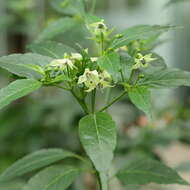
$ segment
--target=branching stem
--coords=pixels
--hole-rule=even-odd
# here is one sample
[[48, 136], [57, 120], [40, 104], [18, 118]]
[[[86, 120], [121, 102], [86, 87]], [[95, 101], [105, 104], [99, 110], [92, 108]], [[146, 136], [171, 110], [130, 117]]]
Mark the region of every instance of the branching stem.
[[99, 112], [102, 112], [109, 108], [111, 106], [125, 95], [127, 94], [127, 91], [122, 92], [119, 96], [116, 97], [109, 103], [104, 107], [102, 109], [101, 108]]

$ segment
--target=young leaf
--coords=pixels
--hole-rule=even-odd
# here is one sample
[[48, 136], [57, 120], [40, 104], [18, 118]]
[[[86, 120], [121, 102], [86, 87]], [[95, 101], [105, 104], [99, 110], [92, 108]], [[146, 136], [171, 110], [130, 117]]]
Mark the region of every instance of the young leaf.
[[25, 190], [64, 190], [68, 188], [73, 182], [78, 175], [79, 173], [79, 169], [76, 168], [71, 166], [52, 166], [50, 167], [45, 169], [40, 172], [30, 179], [29, 183], [22, 189]]
[[141, 110], [145, 112], [150, 119], [151, 117], [151, 94], [148, 88], [143, 86], [140, 86], [133, 88], [129, 90], [128, 94], [130, 99], [133, 103], [134, 104]]
[[178, 175], [176, 171], [166, 166], [162, 163], [151, 159], [146, 159], [144, 160], [135, 160], [131, 163], [125, 168], [118, 172], [117, 176], [125, 185], [132, 184], [146, 184], [150, 183], [165, 184], [173, 184], [190, 185]]
[[29, 172], [31, 172], [35, 170], [49, 165], [56, 162], [64, 159], [65, 158], [74, 156], [74, 154], [70, 152], [60, 149], [44, 149], [31, 154], [21, 159], [16, 162], [4, 172], [0, 175], [0, 182], [5, 182], [10, 180], [16, 177], [18, 177]]
[[16, 54], [0, 57], [0, 67], [9, 71], [10, 72], [22, 77], [32, 78], [37, 79], [41, 79], [43, 76], [43, 67], [48, 64], [52, 61], [52, 58], [48, 57], [33, 53], [27, 53], [25, 54]]
[[65, 1], [61, 0], [51, 0], [51, 4], [52, 8], [54, 8], [57, 12], [65, 14], [77, 14], [84, 13], [84, 4], [83, 0], [63, 0]]
[[145, 85], [154, 88], [170, 88], [182, 86], [190, 86], [190, 72], [185, 71], [173, 68], [168, 68], [166, 69], [162, 69], [156, 72], [155, 73], [153, 69], [153, 71], [145, 75], [145, 76], [146, 77], [139, 82], [140, 85]]
[[37, 43], [41, 42], [45, 40], [49, 40], [60, 34], [62, 34], [74, 27], [76, 23], [76, 20], [73, 18], [63, 18], [59, 19], [51, 23], [46, 27], [48, 28], [45, 28], [39, 36], [36, 41]]
[[114, 80], [117, 80], [118, 79], [120, 68], [121, 70], [120, 58], [118, 54], [114, 52], [115, 53], [111, 53], [103, 56], [98, 59], [98, 65], [103, 69], [109, 72], [112, 76]]
[[20, 80], [17, 80], [13, 82], [7, 86], [1, 89], [0, 92], [0, 109], [1, 109], [12, 102], [13, 101], [26, 95], [40, 88], [42, 84], [39, 82], [35, 80], [29, 79], [24, 79]]
[[72, 48], [68, 46], [64, 45], [61, 43], [56, 42], [52, 41], [45, 41], [47, 42], [36, 43], [29, 46], [29, 48], [32, 52], [37, 53], [42, 55], [51, 57], [56, 59], [60, 59], [63, 58], [65, 53], [74, 53], [77, 51]]
[[115, 49], [129, 44], [131, 41], [136, 40], [145, 40], [150, 38], [156, 35], [160, 35], [164, 32], [166, 32], [170, 29], [175, 27], [169, 26], [151, 25], [138, 25], [129, 28], [122, 32], [121, 34], [123, 37], [119, 39], [115, 39], [112, 43], [110, 47], [111, 48]]
[[85, 150], [92, 161], [97, 170], [100, 172], [100, 177], [102, 182], [102, 186], [103, 190], [107, 190], [107, 173], [109, 169], [111, 162], [113, 158], [113, 152], [115, 148], [116, 144], [116, 129], [115, 124], [110, 115], [106, 113], [98, 112], [100, 113], [91, 114], [86, 116], [80, 120], [79, 125], [79, 131], [80, 139]]

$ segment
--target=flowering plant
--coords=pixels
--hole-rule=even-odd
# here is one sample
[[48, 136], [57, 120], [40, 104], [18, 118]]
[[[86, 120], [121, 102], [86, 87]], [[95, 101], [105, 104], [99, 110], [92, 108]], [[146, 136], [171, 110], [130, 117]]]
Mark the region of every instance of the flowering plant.
[[[109, 186], [109, 181], [113, 176], [119, 179], [124, 186], [130, 184], [145, 184], [154, 182], [160, 184], [171, 184], [175, 183], [185, 185], [190, 185], [185, 181], [174, 170], [157, 161], [148, 158], [140, 159], [136, 159], [131, 163], [126, 163], [126, 167], [119, 169], [113, 175], [111, 172], [112, 161], [114, 157], [114, 153], [117, 143], [117, 130], [115, 122], [107, 111], [108, 108], [128, 94], [131, 101], [135, 105], [147, 115], [150, 121], [152, 120], [151, 107], [151, 88], [168, 88], [182, 86], [190, 86], [190, 73], [178, 69], [168, 68], [163, 59], [153, 51], [161, 34], [176, 27], [169, 26], [149, 25], [140, 25], [129, 28], [120, 33], [116, 34], [113, 29], [109, 29], [103, 20], [90, 14], [84, 12], [85, 8], [80, 0], [70, 1], [67, 7], [64, 2], [64, 8], [60, 9], [57, 4], [53, 4], [56, 10], [76, 12], [74, 8], [77, 3], [77, 19], [82, 20], [89, 33], [89, 40], [92, 40], [96, 46], [96, 53], [92, 54], [90, 50], [79, 45], [77, 50], [57, 42], [45, 40], [56, 33], [55, 31], [63, 24], [62, 28], [65, 30], [73, 27], [76, 20], [76, 15], [70, 18], [65, 18], [52, 24], [42, 33], [37, 41], [29, 47], [32, 53], [7, 55], [0, 58], [0, 66], [21, 78], [13, 82], [0, 90], [0, 109], [13, 101], [26, 95], [42, 87], [53, 86], [70, 92], [79, 104], [83, 110], [85, 115], [79, 122], [79, 136], [83, 147], [86, 153], [86, 156], [76, 154], [67, 150], [59, 149], [45, 149], [31, 154], [18, 161], [0, 175], [0, 183], [6, 182], [29, 172], [45, 168], [33, 177], [24, 188], [24, 190], [39, 190], [43, 189], [54, 190], [59, 190], [67, 189], [74, 181], [77, 176], [83, 172], [89, 172], [95, 175], [99, 184], [99, 189], [104, 190], [108, 190]], [[97, 103], [97, 92], [104, 93], [108, 92], [113, 88], [119, 88], [121, 93], [109, 102], [106, 101], [104, 106], [98, 108]], [[70, 166], [64, 164], [54, 165], [57, 162], [67, 158], [73, 158], [80, 161]], [[58, 0], [56, 2], [60, 5]]]

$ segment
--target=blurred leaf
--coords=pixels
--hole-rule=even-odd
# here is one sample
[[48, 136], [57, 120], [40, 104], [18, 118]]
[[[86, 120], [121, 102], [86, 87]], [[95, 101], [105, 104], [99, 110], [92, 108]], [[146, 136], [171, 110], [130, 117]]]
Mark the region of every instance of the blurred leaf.
[[127, 185], [130, 184], [146, 184], [150, 183], [165, 184], [173, 184], [190, 185], [178, 175], [176, 171], [166, 166], [162, 163], [151, 159], [146, 159], [144, 160], [135, 160], [120, 171], [118, 172], [117, 176], [123, 183]]
[[98, 65], [103, 69], [110, 73], [115, 80], [119, 79], [118, 78], [119, 72], [121, 68], [120, 59], [119, 55], [118, 54], [114, 52], [115, 53], [111, 53], [103, 56], [98, 59]]
[[45, 41], [47, 42], [38, 43], [30, 45], [29, 48], [32, 52], [41, 54], [42, 55], [47, 56], [58, 59], [61, 58], [63, 58], [65, 53], [74, 53], [77, 51], [72, 48], [61, 43], [50, 41]]
[[64, 159], [65, 158], [74, 156], [74, 154], [70, 152], [60, 149], [45, 149], [33, 153], [29, 155], [28, 155], [14, 163], [14, 164], [2, 173], [0, 177], [0, 182], [8, 181], [14, 178], [35, 170], [49, 165], [56, 162]]
[[107, 190], [107, 176], [110, 165], [113, 158], [113, 152], [116, 146], [116, 129], [115, 124], [110, 115], [106, 113], [102, 113], [98, 112], [100, 113], [92, 114], [88, 115], [81, 119], [79, 123], [79, 131], [80, 139], [84, 148], [88, 155], [91, 159], [93, 163], [96, 168], [100, 173], [100, 177], [103, 185], [102, 185], [103, 190]]
[[73, 18], [61, 18], [51, 23], [41, 32], [36, 41], [37, 43], [41, 42], [45, 40], [49, 40], [55, 37], [60, 34], [62, 34], [71, 29], [76, 25], [77, 21]]
[[90, 14], [85, 14], [85, 21], [87, 24], [91, 24], [96, 22], [100, 22], [102, 19], [94, 15]]
[[185, 71], [174, 68], [168, 68], [166, 69], [160, 69], [159, 71], [155, 72], [154, 70], [144, 76], [146, 77], [139, 82], [140, 85], [145, 85], [154, 88], [170, 88], [182, 86], [190, 86], [190, 72]]
[[26, 95], [40, 88], [42, 85], [41, 83], [35, 80], [27, 79], [23, 79], [21, 80], [17, 80], [13, 82], [7, 86], [1, 89], [0, 90], [0, 109], [1, 109], [12, 102], [13, 101]]
[[11, 181], [10, 183], [0, 184], [0, 189], [5, 190], [21, 190], [24, 186], [25, 185], [24, 181]]
[[4, 30], [10, 27], [12, 26], [10, 25], [13, 25], [15, 21], [15, 19], [13, 15], [4, 15], [4, 16], [0, 18], [0, 31]]
[[43, 76], [43, 67], [48, 64], [52, 61], [52, 58], [48, 57], [33, 53], [28, 53], [24, 54], [14, 54], [6, 56], [0, 57], [0, 67], [9, 71], [10, 72], [22, 77], [33, 78], [37, 79], [41, 79]]
[[173, 4], [177, 3], [190, 2], [190, 0], [169, 0], [169, 2], [165, 5], [168, 6], [169, 6]]
[[184, 162], [178, 165], [175, 169], [180, 172], [190, 172], [190, 161], [185, 161], [187, 162]]
[[85, 7], [84, 9], [84, 4], [83, 0], [52, 0], [50, 1], [52, 8], [54, 8], [57, 12], [65, 14], [72, 14], [70, 15], [79, 14], [83, 14], [85, 10], [84, 11]]
[[45, 189], [52, 190], [64, 190], [68, 188], [73, 182], [78, 175], [79, 174], [79, 170], [76, 168], [69, 166], [52, 166], [50, 167], [45, 169], [40, 172], [33, 177], [32, 177], [28, 183], [23, 189], [24, 190], [47, 190]]
[[160, 35], [165, 32], [166, 32], [170, 29], [176, 28], [172, 26], [168, 26], [152, 25], [154, 26], [148, 25], [136, 25], [138, 26], [131, 27], [127, 29], [123, 32], [121, 34], [123, 37], [119, 39], [115, 39], [112, 43], [110, 48], [111, 48], [115, 49], [129, 44], [131, 41], [136, 40], [144, 40], [149, 39], [154, 36], [156, 35]]
[[142, 86], [138, 86], [136, 87], [135, 87], [129, 90], [128, 93], [130, 99], [133, 103], [134, 104], [141, 110], [146, 113], [149, 118], [153, 117], [151, 116], [151, 95], [150, 90], [146, 87]]

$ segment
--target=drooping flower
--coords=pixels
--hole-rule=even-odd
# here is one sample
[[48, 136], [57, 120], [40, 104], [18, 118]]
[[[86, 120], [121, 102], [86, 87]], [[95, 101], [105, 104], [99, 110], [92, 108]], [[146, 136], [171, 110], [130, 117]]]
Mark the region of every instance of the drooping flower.
[[86, 92], [90, 92], [96, 88], [97, 87], [103, 88], [101, 89], [113, 87], [112, 82], [112, 78], [110, 74], [106, 71], [105, 70], [99, 73], [95, 70], [91, 71], [87, 68], [86, 67], [84, 74], [79, 77], [78, 84], [80, 84], [84, 83], [85, 87], [87, 87], [87, 88]]
[[100, 81], [98, 72], [95, 70], [91, 71], [87, 68], [86, 67], [84, 74], [79, 77], [78, 84], [80, 84], [84, 83], [85, 85], [88, 89], [87, 88], [86, 92], [90, 92], [96, 88]]

